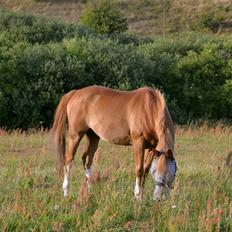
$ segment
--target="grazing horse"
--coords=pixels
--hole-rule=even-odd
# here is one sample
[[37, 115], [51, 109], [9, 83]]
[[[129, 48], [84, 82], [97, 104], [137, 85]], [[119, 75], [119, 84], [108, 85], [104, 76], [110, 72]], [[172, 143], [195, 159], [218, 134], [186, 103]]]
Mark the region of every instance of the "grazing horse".
[[[141, 199], [143, 195], [143, 188], [147, 174], [154, 156], [158, 156], [157, 171], [159, 178], [164, 177], [167, 167], [168, 159], [173, 158], [174, 152], [174, 130], [173, 123], [164, 99], [163, 95], [157, 90], [147, 87], [140, 88], [132, 91], [121, 91], [99, 86], [91, 86], [77, 90], [73, 90], [63, 96], [56, 110], [52, 130], [54, 142], [56, 146], [60, 163], [60, 172], [64, 177], [63, 186], [64, 196], [68, 196], [69, 177], [71, 165], [76, 151], [80, 142], [85, 134], [87, 138], [87, 143], [82, 158], [87, 180], [89, 182], [91, 174], [91, 167], [94, 155], [99, 143], [99, 139], [118, 145], [132, 145], [134, 150], [136, 169], [136, 180], [134, 194], [137, 199]], [[65, 141], [66, 133], [66, 129], [68, 134], [68, 138], [67, 150]], [[153, 191], [158, 199], [160, 196], [160, 191]], [[144, 164], [144, 156], [146, 161]]]

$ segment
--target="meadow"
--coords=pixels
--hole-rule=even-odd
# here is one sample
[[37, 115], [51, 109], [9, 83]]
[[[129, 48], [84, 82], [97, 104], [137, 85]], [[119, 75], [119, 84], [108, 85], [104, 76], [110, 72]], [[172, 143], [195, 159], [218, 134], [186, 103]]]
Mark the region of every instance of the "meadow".
[[147, 180], [143, 202], [137, 202], [133, 196], [135, 180], [135, 169], [132, 148], [110, 145], [102, 141], [95, 157], [91, 190], [89, 193], [83, 181], [84, 173], [80, 156], [83, 148], [83, 141], [76, 155], [72, 170], [70, 195], [67, 199], [63, 197], [62, 188], [62, 180], [58, 179], [56, 157], [53, 153], [52, 148], [48, 143], [48, 133], [44, 131], [31, 131], [27, 132], [13, 131], [9, 133], [1, 132], [0, 144], [0, 230], [5, 231], [171, 231], [232, 231], [232, 185], [231, 170], [225, 164], [225, 158], [231, 149], [232, 133], [232, 128], [219, 126], [210, 129], [206, 126], [196, 127], [176, 128], [176, 153], [175, 155], [178, 167], [177, 175], [172, 190], [170, 198], [164, 201], [156, 202], [152, 200], [153, 183], [150, 175]]
[[[90, 192], [85, 185], [81, 156], [84, 140], [77, 152], [70, 178], [71, 187], [69, 198], [63, 198], [62, 179], [58, 178], [56, 157], [48, 138], [48, 131], [31, 129], [50, 126], [57, 103], [61, 96], [72, 89], [77, 89], [94, 84], [102, 85], [123, 90], [131, 90], [145, 85], [158, 88], [164, 92], [171, 113], [175, 122], [183, 125], [195, 120], [222, 120], [230, 124], [232, 116], [232, 45], [231, 34], [222, 34], [231, 30], [231, 5], [228, 0], [219, 1], [199, 0], [195, 1], [177, 0], [153, 1], [147, 0], [115, 1], [128, 20], [128, 31], [122, 33], [102, 34], [77, 22], [85, 6], [86, 0], [24, 0], [20, 1], [2, 0], [0, 4], [0, 188], [0, 231], [156, 231], [160, 232], [205, 231], [232, 231], [232, 167], [227, 167], [225, 160], [232, 147], [232, 127], [219, 124], [209, 127], [205, 124], [199, 126], [189, 125], [176, 128], [176, 150], [175, 154], [178, 170], [171, 194], [167, 200], [156, 202], [152, 200], [153, 184], [150, 175], [147, 180], [143, 202], [136, 201], [133, 195], [135, 180], [135, 165], [132, 148], [116, 146], [101, 142], [94, 159], [92, 185]], [[54, 16], [62, 19], [69, 23], [51, 20]], [[6, 8], [15, 11], [25, 11], [17, 13], [3, 9]], [[41, 17], [31, 16], [29, 12]], [[6, 128], [9, 132], [5, 132], [1, 127]]]

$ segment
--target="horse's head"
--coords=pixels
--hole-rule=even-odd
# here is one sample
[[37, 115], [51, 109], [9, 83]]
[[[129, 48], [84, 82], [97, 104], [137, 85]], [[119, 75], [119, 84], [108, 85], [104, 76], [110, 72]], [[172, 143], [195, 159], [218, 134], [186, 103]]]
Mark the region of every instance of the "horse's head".
[[154, 186], [155, 184], [153, 196], [154, 200], [159, 200], [161, 197], [166, 198], [170, 192], [170, 188], [174, 180], [176, 173], [177, 168], [175, 160], [171, 151], [163, 152], [155, 152], [153, 151], [146, 155], [145, 156], [145, 162], [144, 166], [145, 168], [145, 172], [148, 172], [149, 168], [151, 174], [154, 181]]

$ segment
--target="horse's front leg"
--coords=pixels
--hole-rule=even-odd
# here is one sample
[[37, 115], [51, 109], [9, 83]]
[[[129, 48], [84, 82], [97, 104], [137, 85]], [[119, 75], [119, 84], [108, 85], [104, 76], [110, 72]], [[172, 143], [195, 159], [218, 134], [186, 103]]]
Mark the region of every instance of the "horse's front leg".
[[136, 168], [136, 180], [134, 192], [134, 195], [136, 199], [142, 200], [143, 196], [143, 190], [145, 177], [144, 179], [144, 164], [143, 166], [144, 158], [144, 141], [142, 137], [138, 137], [134, 142], [134, 149]]

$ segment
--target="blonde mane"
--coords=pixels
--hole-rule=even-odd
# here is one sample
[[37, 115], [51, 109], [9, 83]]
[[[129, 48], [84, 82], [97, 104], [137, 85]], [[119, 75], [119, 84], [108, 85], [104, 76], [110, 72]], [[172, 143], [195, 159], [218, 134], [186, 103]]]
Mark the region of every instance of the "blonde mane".
[[166, 152], [171, 151], [172, 154], [174, 154], [174, 132], [172, 132], [170, 131], [168, 126], [171, 122], [170, 121], [171, 117], [168, 111], [165, 101], [164, 96], [159, 90], [155, 90], [155, 93], [157, 101], [156, 102], [158, 111], [156, 123], [155, 121], [156, 132], [158, 137], [158, 143], [156, 149], [161, 152]]

